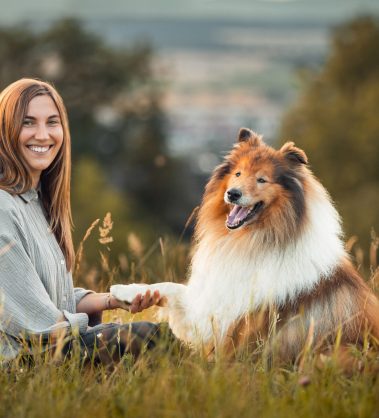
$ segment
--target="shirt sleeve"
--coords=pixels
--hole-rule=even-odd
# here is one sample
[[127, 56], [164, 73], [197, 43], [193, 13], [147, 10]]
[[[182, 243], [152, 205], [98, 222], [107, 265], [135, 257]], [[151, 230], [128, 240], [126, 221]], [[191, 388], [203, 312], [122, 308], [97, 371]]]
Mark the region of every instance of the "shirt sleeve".
[[78, 328], [80, 332], [84, 332], [88, 325], [88, 315], [84, 313], [78, 313], [74, 314], [66, 311], [61, 311], [55, 306], [45, 288], [28, 254], [28, 245], [15, 207], [0, 208], [0, 283], [1, 305], [0, 326], [2, 331], [14, 337], [42, 334], [48, 334], [60, 328]]
[[75, 303], [76, 305], [77, 306], [83, 297], [91, 293], [95, 293], [94, 291], [90, 290], [89, 290], [82, 288], [76, 287], [78, 288], [74, 288]]

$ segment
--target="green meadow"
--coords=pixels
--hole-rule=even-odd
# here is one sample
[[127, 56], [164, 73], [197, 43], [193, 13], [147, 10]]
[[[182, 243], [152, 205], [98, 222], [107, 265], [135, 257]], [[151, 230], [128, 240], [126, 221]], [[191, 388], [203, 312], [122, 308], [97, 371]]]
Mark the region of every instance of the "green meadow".
[[[254, 348], [253, 352], [248, 348], [234, 360], [226, 360], [216, 354], [210, 361], [201, 353], [192, 351], [179, 343], [162, 338], [156, 349], [142, 354], [137, 360], [127, 355], [114, 369], [82, 364], [77, 356], [65, 360], [57, 356], [40, 356], [34, 366], [26, 366], [17, 359], [1, 370], [0, 377], [0, 417], [55, 417], [195, 417], [329, 417], [374, 417], [379, 415], [379, 384], [378, 376], [379, 355], [351, 349], [357, 360], [358, 370], [347, 375], [340, 369], [334, 357], [320, 357], [309, 351], [305, 352], [296, 366], [279, 367], [267, 365], [264, 342]], [[85, 253], [86, 241], [92, 239], [100, 241], [101, 249], [96, 288], [103, 290], [112, 283], [140, 280], [148, 281], [148, 277], [157, 277], [161, 280], [166, 276], [176, 281], [187, 269], [189, 246], [161, 239], [149, 249], [143, 250], [137, 235], [129, 240], [129, 252], [120, 258], [121, 262], [112, 264], [108, 247], [112, 239], [112, 223], [109, 214], [100, 227], [98, 238], [94, 225], [79, 247], [76, 275], [83, 281], [87, 280], [94, 268], [86, 263]], [[154, 320], [154, 307], [146, 311], [133, 316], [122, 310], [107, 312], [103, 321], [126, 322], [140, 320]], [[376, 257], [378, 238], [372, 241], [370, 253], [371, 273], [368, 279], [375, 288], [378, 275]], [[355, 258], [361, 256], [361, 249], [353, 247], [349, 248]]]

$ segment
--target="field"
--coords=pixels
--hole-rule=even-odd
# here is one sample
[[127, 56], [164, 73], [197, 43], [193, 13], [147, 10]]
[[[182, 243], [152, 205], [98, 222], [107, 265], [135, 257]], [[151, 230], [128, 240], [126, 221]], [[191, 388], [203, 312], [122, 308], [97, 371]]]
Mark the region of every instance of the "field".
[[198, 356], [181, 353], [177, 354], [162, 353], [152, 356], [145, 356], [134, 365], [128, 358], [109, 376], [102, 370], [81, 370], [75, 360], [59, 365], [50, 362], [41, 363], [31, 370], [16, 368], [8, 373], [1, 373], [1, 396], [0, 416], [5, 417], [134, 417], [288, 417], [378, 417], [379, 405], [379, 384], [375, 374], [369, 372], [369, 364], [367, 370], [349, 378], [345, 377], [330, 364], [322, 370], [309, 370], [306, 374], [291, 370], [278, 369], [266, 371], [259, 361], [253, 364], [246, 360], [236, 361], [230, 364], [219, 361], [209, 364]]
[[[62, 362], [55, 358], [41, 358], [34, 367], [25, 367], [16, 361], [0, 373], [0, 417], [56, 418], [65, 417], [135, 417], [276, 417], [372, 417], [379, 416], [379, 381], [377, 377], [378, 364], [377, 355], [369, 356], [359, 352], [355, 352], [361, 370], [348, 375], [341, 372], [333, 358], [317, 357], [311, 352], [306, 352], [298, 365], [285, 368], [267, 367], [265, 360], [265, 345], [258, 346], [254, 353], [248, 351], [233, 361], [228, 361], [217, 356], [209, 362], [199, 353], [194, 353], [174, 343], [169, 345], [164, 341], [155, 351], [143, 354], [136, 362], [128, 356], [111, 372], [103, 368], [83, 367], [76, 357]], [[186, 270], [188, 247], [183, 244], [171, 244], [167, 241], [160, 240], [154, 250], [143, 255], [136, 236], [129, 243], [129, 263], [123, 262], [129, 278], [139, 280], [155, 274], [157, 278], [170, 277], [173, 281]], [[123, 322], [152, 318], [153, 309], [133, 317], [121, 310], [112, 312], [104, 319]], [[109, 259], [102, 254], [101, 288], [107, 282], [121, 279], [113, 277], [123, 268], [111, 268]], [[102, 229], [103, 242], [109, 244], [112, 224], [108, 218], [108, 228]], [[370, 261], [374, 261], [378, 242], [373, 242]], [[84, 267], [77, 266], [77, 272], [86, 278]], [[79, 259], [85, 266], [83, 255]]]

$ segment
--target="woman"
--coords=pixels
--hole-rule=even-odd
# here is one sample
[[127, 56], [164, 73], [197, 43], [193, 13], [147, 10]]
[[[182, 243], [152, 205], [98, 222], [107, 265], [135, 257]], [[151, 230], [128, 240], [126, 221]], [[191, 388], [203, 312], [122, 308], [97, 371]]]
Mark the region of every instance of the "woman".
[[79, 332], [80, 352], [94, 358], [95, 362], [108, 363], [121, 357], [126, 351], [138, 355], [143, 341], [153, 346], [152, 336], [157, 333], [157, 325], [144, 322], [126, 325], [106, 324], [89, 327], [100, 321], [103, 310], [119, 308], [129, 309], [133, 314], [159, 302], [159, 293], [136, 297], [130, 307], [117, 300], [108, 293], [99, 293], [73, 287], [71, 272], [74, 264], [74, 253], [71, 232], [70, 183], [71, 162], [70, 149], [70, 136], [67, 115], [62, 99], [50, 84], [32, 79], [21, 79], [8, 86], [0, 95], [0, 280], [1, 302], [0, 329], [0, 357], [7, 359], [14, 358], [37, 337], [44, 347], [53, 351], [57, 345], [56, 336], [66, 333], [62, 353], [70, 352], [75, 332]]

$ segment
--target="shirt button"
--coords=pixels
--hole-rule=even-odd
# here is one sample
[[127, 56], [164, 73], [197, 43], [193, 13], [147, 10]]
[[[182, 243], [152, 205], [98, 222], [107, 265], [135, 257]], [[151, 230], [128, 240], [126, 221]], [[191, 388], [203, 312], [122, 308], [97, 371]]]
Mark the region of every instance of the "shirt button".
[[60, 261], [61, 265], [64, 265], [65, 264], [65, 260], [63, 259], [61, 260]]

